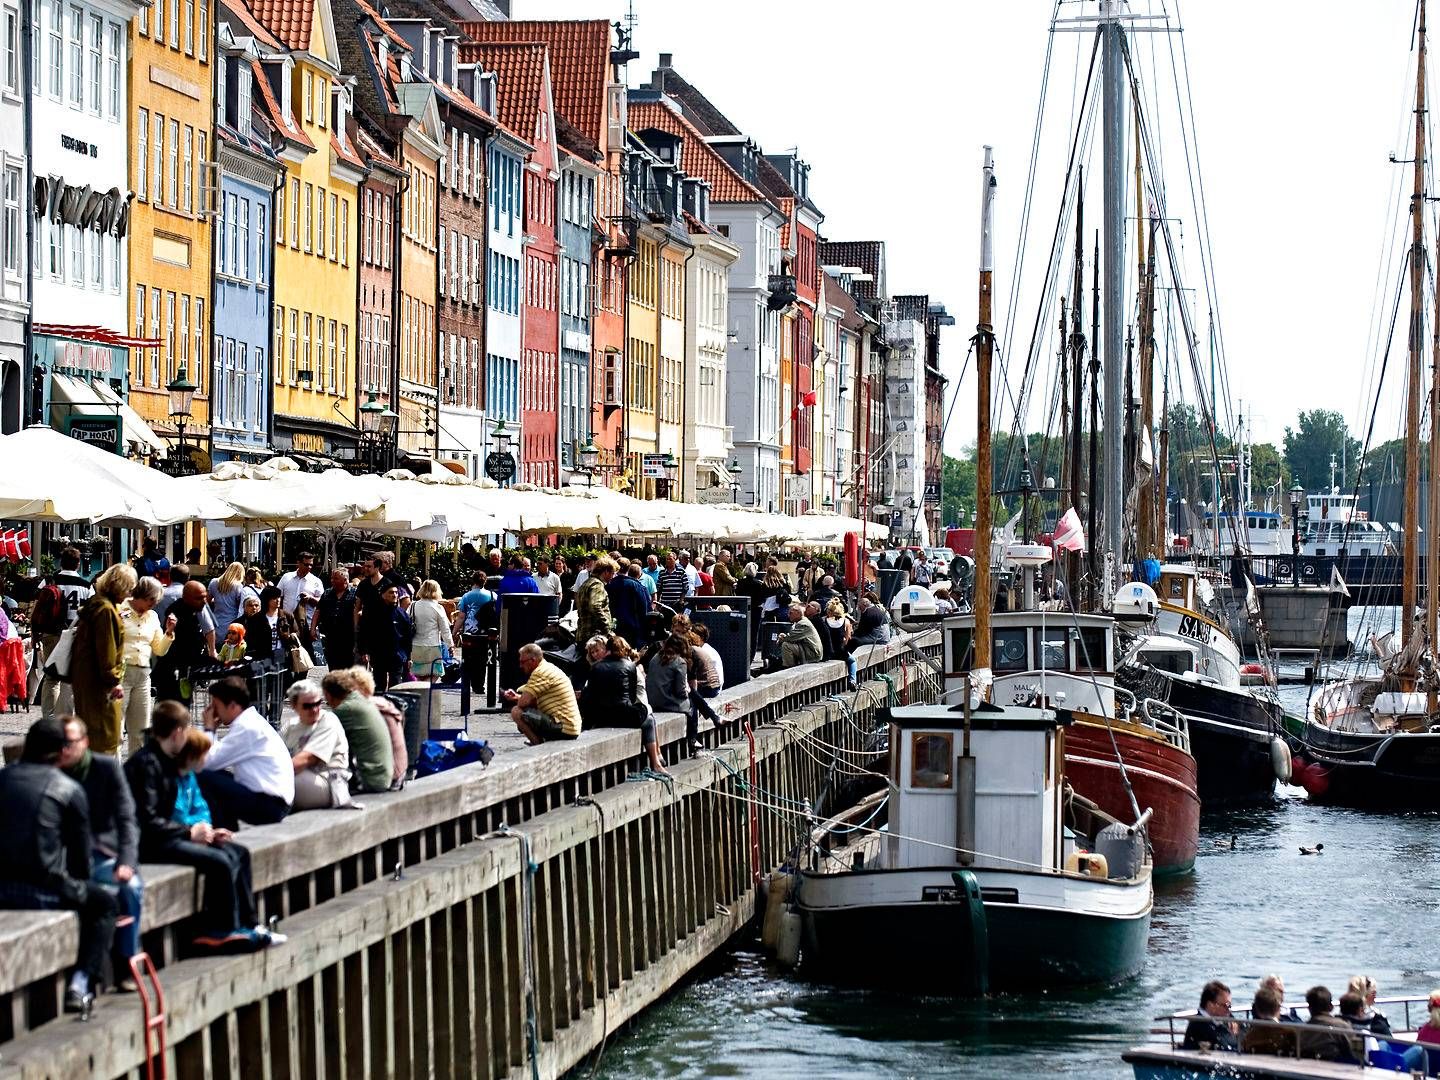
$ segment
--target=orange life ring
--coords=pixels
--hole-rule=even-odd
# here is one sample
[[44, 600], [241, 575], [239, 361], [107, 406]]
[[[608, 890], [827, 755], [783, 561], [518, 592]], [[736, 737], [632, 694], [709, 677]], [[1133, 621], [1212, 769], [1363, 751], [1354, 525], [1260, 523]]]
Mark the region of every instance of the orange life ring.
[[863, 555], [861, 535], [854, 531], [845, 533], [844, 542], [844, 579], [846, 588], [852, 590], [858, 588], [860, 584], [860, 568]]

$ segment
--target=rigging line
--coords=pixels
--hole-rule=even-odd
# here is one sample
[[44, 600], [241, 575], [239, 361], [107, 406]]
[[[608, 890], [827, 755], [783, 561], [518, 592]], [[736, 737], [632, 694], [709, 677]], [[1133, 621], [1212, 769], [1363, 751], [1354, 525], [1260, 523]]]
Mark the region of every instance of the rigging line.
[[[1082, 129], [1088, 133], [1091, 128], [1098, 95], [1092, 99], [1091, 94], [1101, 38], [1098, 30], [1092, 48], [1092, 53], [1082, 98], [1082, 115], [1090, 117], [1085, 123], [1074, 131], [1062, 190], [1063, 194], [1057, 216], [1057, 223], [1051, 246], [1051, 261], [1053, 266], [1061, 234], [1062, 224], [1068, 212], [1070, 192], [1073, 182], [1077, 153], [1081, 144]], [[1035, 325], [1031, 334], [1030, 353], [1033, 354], [1035, 343], [1042, 312], [1037, 310]], [[1008, 383], [1008, 359], [1001, 363], [999, 371], [1001, 383]], [[1008, 358], [1013, 331], [1013, 324], [1006, 331], [1004, 355]], [[1047, 268], [1042, 298], [1048, 294], [1053, 268]], [[1023, 243], [1017, 263], [1017, 274], [1019, 265], [1023, 263], [1024, 251]], [[1012, 304], [1017, 302], [1018, 289], [1012, 289]], [[1027, 370], [1030, 361], [1027, 356]]]
[[1051, 31], [1047, 37], [1040, 92], [1032, 135], [1032, 143], [1018, 239], [1017, 257], [1012, 272], [1003, 339], [1008, 349], [1017, 312], [1019, 285], [1027, 243], [1030, 214], [1038, 166], [1039, 151], [1044, 125], [1044, 108], [1047, 97], [1055, 40], [1054, 27], [1060, 11], [1060, 0], [1055, 0], [1050, 23]]

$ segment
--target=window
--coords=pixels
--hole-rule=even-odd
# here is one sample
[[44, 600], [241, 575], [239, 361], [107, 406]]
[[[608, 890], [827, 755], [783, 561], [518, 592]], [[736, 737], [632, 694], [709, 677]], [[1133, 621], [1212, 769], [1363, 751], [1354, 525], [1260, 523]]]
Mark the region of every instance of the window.
[[317, 240], [318, 244], [317, 253], [323, 259], [326, 254], [326, 195], [324, 189], [320, 188], [317, 193], [317, 204], [316, 210], [319, 219]]
[[291, 197], [290, 214], [290, 246], [294, 249], [299, 249], [299, 219], [300, 197], [300, 179], [292, 179], [290, 193]]
[[102, 264], [102, 249], [105, 236], [93, 229], [84, 230], [89, 253], [90, 271], [90, 286], [98, 291], [104, 288]]
[[153, 203], [158, 206], [163, 200], [164, 158], [164, 138], [165, 124], [164, 117], [157, 112], [154, 116], [153, 139], [152, 185], [151, 198]]
[[314, 123], [313, 97], [313, 80], [312, 73], [307, 70], [303, 74], [304, 119], [308, 123]]
[[447, 273], [447, 242], [452, 245], [450, 261], [453, 261], [453, 254], [454, 232], [449, 233], [447, 238], [447, 230], [442, 224], [439, 228], [438, 277], [438, 289], [441, 297], [448, 297], [449, 293]]
[[910, 787], [921, 789], [950, 789], [952, 785], [953, 753], [953, 736], [948, 733], [928, 733], [916, 732], [911, 735]]
[[235, 233], [236, 197], [232, 192], [222, 195], [220, 219], [218, 223], [219, 242], [220, 246], [218, 262], [219, 270], [222, 275], [230, 275], [233, 259], [233, 253], [236, 243]]
[[329, 196], [329, 259], [334, 262], [338, 257], [337, 229], [338, 231], [337, 195], [332, 192]]
[[148, 36], [148, 9], [142, 5], [140, 7], [136, 17], [138, 33], [142, 36]]
[[296, 384], [298, 372], [298, 358], [297, 345], [299, 318], [298, 312], [292, 308], [290, 312], [289, 345], [289, 381], [292, 386]]
[[[198, 55], [200, 60], [204, 61], [208, 59], [207, 43], [211, 32], [209, 25], [209, 5], [208, 0], [199, 0], [199, 18]], [[257, 359], [261, 354], [261, 350], [256, 350]], [[246, 122], [242, 120], [242, 127]]]
[[287, 185], [282, 183], [276, 193], [275, 241], [277, 245], [284, 245], [285, 215]]
[[178, 120], [171, 119], [169, 123], [167, 150], [167, 173], [166, 202], [173, 210], [177, 205], [179, 182], [179, 152], [180, 126]]
[[278, 385], [281, 381], [283, 360], [285, 355], [282, 346], [282, 337], [284, 325], [284, 309], [276, 303], [273, 307], [272, 347], [272, 359], [275, 364], [274, 379]]
[[104, 27], [104, 21], [100, 15], [90, 14], [89, 21], [87, 67], [89, 109], [98, 116], [101, 112], [101, 73]]
[[267, 232], [267, 207], [265, 203], [257, 201], [255, 205], [256, 220], [255, 231], [255, 253], [254, 280], [258, 285], [264, 286], [268, 280], [266, 256], [267, 246], [266, 242]]
[[312, 184], [306, 182], [305, 187], [304, 216], [305, 221], [304, 230], [304, 250], [309, 253], [312, 249], [313, 229], [313, 198], [314, 190]]
[[193, 356], [193, 368], [191, 375], [196, 387], [196, 393], [203, 393], [206, 367], [204, 361], [204, 343], [206, 339], [204, 321], [205, 300], [197, 296], [194, 301]]
[[108, 47], [106, 52], [109, 98], [107, 113], [109, 119], [118, 120], [120, 113], [121, 95], [120, 76], [121, 52], [122, 46], [120, 28], [118, 24], [110, 23], [107, 28]]
[[3, 252], [3, 268], [8, 273], [19, 274], [20, 268], [23, 234], [20, 198], [22, 180], [20, 166], [7, 164], [4, 169], [3, 187], [4, 213]]
[[183, 175], [182, 208], [186, 213], [192, 213], [194, 208], [193, 197], [193, 154], [194, 132], [190, 126], [186, 126], [184, 130], [184, 136], [182, 144], [183, 156]]
[[[151, 288], [151, 328], [150, 337], [155, 340], [161, 340], [162, 299], [161, 290], [157, 288]], [[156, 387], [160, 386], [160, 346], [156, 346], [151, 349], [150, 384]]]
[[165, 292], [165, 347], [166, 351], [165, 370], [166, 382], [174, 375], [176, 314], [176, 295], [172, 292]]
[[328, 387], [329, 391], [333, 393], [337, 386], [337, 321], [331, 318], [328, 322], [328, 353], [327, 357]]
[[318, 124], [321, 129], [325, 129], [327, 124], [327, 111], [328, 83], [325, 78], [321, 77], [316, 80], [316, 88], [317, 98], [316, 111]]
[[137, 198], [141, 201], [147, 201], [147, 181], [149, 165], [149, 111], [142, 106], [138, 111], [137, 129], [138, 147], [136, 158], [137, 166], [136, 175]]
[[49, 49], [50, 67], [50, 83], [49, 90], [52, 97], [62, 99], [64, 91], [64, 51], [63, 28], [63, 6], [60, 0], [51, 0], [50, 9], [50, 45]]
[[306, 313], [303, 318], [301, 370], [310, 377], [309, 386], [314, 387], [311, 346], [312, 314]]
[[250, 202], [247, 198], [239, 200], [237, 217], [238, 221], [238, 276], [245, 280], [250, 280]]
[[170, 0], [168, 13], [169, 27], [168, 43], [170, 47], [178, 49], [180, 43], [179, 32], [179, 8], [180, 0]]
[[[138, 339], [143, 338], [145, 334], [145, 313], [146, 287], [138, 284], [135, 288], [134, 307], [133, 336]], [[143, 384], [143, 371], [144, 351], [138, 348], [134, 350], [135, 365], [132, 378], [136, 384]]]
[[84, 13], [80, 7], [71, 7], [70, 12], [68, 40], [69, 88], [69, 100], [71, 105], [78, 108], [83, 106], [83, 85], [84, 77], [83, 54]]
[[189, 370], [189, 338], [191, 297], [183, 295], [180, 298], [180, 318], [178, 342], [180, 353], [178, 358], [179, 366]]
[[348, 200], [342, 198], [339, 205], [340, 213], [339, 238], [340, 244], [340, 252], [339, 261], [342, 266], [348, 266]]
[[341, 396], [346, 396], [347, 392], [348, 352], [348, 323], [342, 323], [340, 327], [338, 373], [337, 384], [331, 387], [336, 389]]
[[187, 55], [194, 55], [195, 28], [194, 23], [194, 0], [185, 0], [184, 17], [184, 50]]

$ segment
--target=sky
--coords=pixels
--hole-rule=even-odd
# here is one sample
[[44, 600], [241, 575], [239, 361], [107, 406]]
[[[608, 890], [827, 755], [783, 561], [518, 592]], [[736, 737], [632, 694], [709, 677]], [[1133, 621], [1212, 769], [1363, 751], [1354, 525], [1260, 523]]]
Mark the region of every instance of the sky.
[[[1341, 410], [1362, 439], [1375, 399], [1376, 326], [1383, 340], [1400, 270], [1410, 169], [1388, 159], [1413, 157], [1413, 0], [1221, 1], [1134, 0], [1134, 14], [1167, 13], [1172, 33], [1134, 33], [1131, 40], [1186, 288], [1190, 287], [1202, 366], [1208, 366], [1208, 308], [1201, 272], [1201, 233], [1185, 159], [1186, 139], [1204, 185], [1214, 295], [1233, 412], [1242, 402], [1255, 442], [1280, 441], [1300, 408]], [[811, 195], [824, 214], [827, 239], [885, 239], [890, 293], [923, 292], [944, 303], [957, 322], [944, 336], [941, 367], [955, 385], [976, 320], [980, 173], [984, 145], [994, 146], [997, 179], [995, 280], [997, 328], [1021, 361], [1028, 348], [1061, 197], [1065, 160], [1093, 38], [1090, 33], [1055, 33], [1028, 235], [1020, 228], [1053, 7], [1049, 0], [886, 0], [729, 0], [721, 5], [672, 0], [632, 0], [639, 60], [628, 65], [632, 87], [646, 82], [659, 51], [768, 153], [796, 149], [811, 165]], [[513, 0], [515, 18], [623, 18], [627, 0]], [[1376, 443], [1398, 434], [1405, 327], [1404, 298], [1376, 425]], [[946, 452], [956, 453], [975, 436], [973, 380], [966, 378], [945, 435]], [[1086, 246], [1100, 221], [1098, 128], [1087, 162]], [[1096, 14], [1097, 2], [1063, 3], [1060, 19]], [[1194, 129], [1180, 123], [1186, 63]], [[1172, 394], [1193, 402], [1193, 380], [1177, 378]], [[1053, 330], [1037, 351], [1048, 364], [1058, 344]], [[1011, 276], [1023, 252], [1025, 270], [1017, 290]], [[1029, 428], [1045, 428], [1037, 402]], [[1015, 331], [1004, 330], [1013, 303]]]

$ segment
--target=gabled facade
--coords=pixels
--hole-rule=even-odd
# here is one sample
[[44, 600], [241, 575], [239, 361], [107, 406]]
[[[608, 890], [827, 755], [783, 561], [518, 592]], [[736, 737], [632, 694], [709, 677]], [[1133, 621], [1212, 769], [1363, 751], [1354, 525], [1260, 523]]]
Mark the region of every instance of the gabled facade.
[[525, 206], [524, 168], [533, 146], [502, 125], [490, 142], [488, 164], [488, 208], [486, 284], [485, 394], [481, 446], [482, 462], [491, 450], [491, 433], [502, 424], [516, 445], [521, 436], [520, 379], [522, 348], [522, 306], [525, 293], [524, 230]]
[[559, 248], [556, 229], [556, 184], [559, 178], [553, 95], [547, 47], [540, 43], [481, 43], [467, 48], [466, 53], [498, 76], [497, 109], [499, 120], [531, 143], [522, 178], [524, 208], [522, 346], [519, 379], [520, 430], [517, 480], [550, 487], [559, 484], [558, 407], [559, 373]]
[[353, 75], [343, 72], [330, 0], [234, 0], [250, 17], [278, 40], [282, 49], [261, 59], [280, 122], [276, 130], [286, 174], [283, 194], [277, 193], [274, 221], [274, 296], [271, 355], [275, 448], [307, 462], [352, 455], [358, 431], [352, 360], [356, 329], [358, 195], [366, 171], [352, 134]]
[[[164, 347], [151, 353], [149, 364], [136, 349], [129, 387], [129, 403], [158, 433], [175, 434], [166, 385], [183, 372], [197, 385], [187, 434], [208, 442], [211, 381], [211, 224], [216, 194], [213, 169], [214, 74], [210, 57], [215, 39], [210, 0], [159, 0], [130, 20], [129, 107], [133, 140], [132, 177], [137, 197], [131, 215], [129, 318], [135, 327], [155, 322], [153, 307], [161, 304]], [[238, 253], [248, 274], [256, 245], [264, 243], [263, 235], [245, 236], [248, 250]], [[210, 463], [203, 450], [195, 462], [203, 471]], [[99, 33], [92, 15], [88, 27], [92, 39]], [[91, 41], [92, 56], [99, 44]]]
[[591, 436], [591, 361], [594, 326], [595, 289], [592, 282], [596, 185], [601, 175], [599, 148], [584, 145], [584, 137], [563, 117], [556, 116], [562, 146], [559, 188], [558, 236], [560, 244], [560, 363], [559, 430], [561, 480], [567, 482], [580, 462], [577, 451]]
[[260, 460], [269, 454], [271, 422], [270, 350], [272, 341], [274, 193], [284, 170], [270, 144], [276, 121], [258, 62], [261, 48], [279, 46], [267, 33], [260, 38], [225, 18], [221, 12], [213, 61], [216, 68], [216, 110], [214, 120], [219, 178], [214, 249], [215, 270], [213, 287], [214, 327], [211, 404], [212, 460]]
[[687, 178], [682, 193], [682, 210], [695, 252], [686, 265], [686, 285], [684, 429], [685, 435], [681, 474], [682, 497], [687, 501], [730, 502], [737, 498], [729, 467], [734, 447], [733, 433], [726, 420], [728, 381], [726, 370], [729, 327], [729, 272], [741, 253], [739, 248], [709, 224], [709, 185], [698, 178]]

